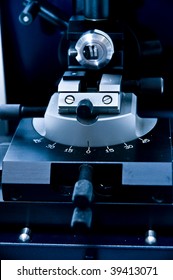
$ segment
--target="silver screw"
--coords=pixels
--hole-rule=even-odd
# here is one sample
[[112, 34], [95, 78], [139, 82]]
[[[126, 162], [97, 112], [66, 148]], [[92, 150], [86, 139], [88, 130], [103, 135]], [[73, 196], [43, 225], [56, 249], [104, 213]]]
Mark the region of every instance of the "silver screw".
[[151, 230], [148, 230], [146, 234], [145, 243], [148, 245], [155, 245], [157, 242], [156, 234], [155, 231]]
[[27, 23], [31, 20], [30, 19], [26, 14], [23, 18], [23, 22], [26, 23]]
[[106, 105], [110, 104], [112, 101], [112, 97], [110, 95], [106, 95], [102, 98], [102, 102]]
[[20, 234], [19, 237], [19, 241], [23, 243], [25, 243], [30, 242], [31, 238], [31, 230], [27, 227], [26, 227], [22, 229]]
[[65, 98], [65, 100], [66, 104], [70, 104], [69, 105], [74, 103], [75, 99], [76, 98], [72, 95], [67, 95]]

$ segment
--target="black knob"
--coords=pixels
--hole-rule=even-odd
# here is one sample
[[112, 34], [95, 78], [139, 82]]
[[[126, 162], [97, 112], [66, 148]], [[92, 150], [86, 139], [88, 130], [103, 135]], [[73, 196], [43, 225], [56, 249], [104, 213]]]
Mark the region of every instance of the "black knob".
[[91, 228], [92, 218], [92, 211], [90, 207], [91, 204], [93, 199], [93, 188], [92, 181], [93, 169], [91, 165], [87, 164], [83, 164], [80, 166], [79, 173], [79, 178], [74, 187], [74, 188], [72, 196], [72, 201], [76, 207], [75, 208], [72, 216], [71, 225], [72, 228], [78, 231], [85, 229], [90, 229]]
[[93, 186], [91, 182], [85, 179], [83, 179], [78, 181], [77, 181], [74, 187], [73, 195], [72, 198], [72, 202], [76, 205], [82, 208], [84, 208], [90, 205], [92, 201], [93, 197]]
[[75, 184], [72, 196], [72, 201], [76, 206], [85, 209], [83, 208], [90, 207], [88, 206], [92, 203], [93, 197], [93, 186], [91, 181], [92, 179], [92, 166], [91, 166], [87, 164], [84, 164], [80, 166], [80, 170], [79, 179]]
[[90, 208], [82, 209], [81, 209], [77, 207], [74, 210], [72, 217], [71, 223], [71, 227], [77, 231], [84, 231], [91, 228], [92, 220], [92, 211]]
[[77, 116], [78, 118], [85, 119], [89, 119], [93, 117], [93, 106], [92, 102], [88, 99], [84, 99], [80, 101], [78, 105], [76, 110]]

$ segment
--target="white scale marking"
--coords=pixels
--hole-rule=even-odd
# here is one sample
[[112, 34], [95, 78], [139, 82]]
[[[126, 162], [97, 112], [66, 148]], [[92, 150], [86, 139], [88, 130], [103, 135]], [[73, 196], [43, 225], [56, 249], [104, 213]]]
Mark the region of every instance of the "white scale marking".
[[147, 139], [137, 138], [142, 141], [143, 144], [150, 142], [150, 139], [145, 138]]
[[44, 138], [41, 138], [37, 139], [33, 139], [33, 142], [37, 144], [37, 143], [41, 143], [43, 139]]
[[124, 144], [125, 146], [124, 147], [126, 150], [134, 148], [133, 147], [133, 145], [129, 144], [131, 145], [127, 145], [125, 142]]
[[70, 147], [65, 149], [64, 152], [68, 153], [72, 153], [74, 150], [71, 145]]
[[114, 151], [114, 149], [113, 148], [109, 148], [109, 146], [107, 146], [106, 149], [106, 153], [113, 153]]
[[45, 147], [49, 149], [54, 149], [57, 143], [56, 142], [52, 144], [49, 144]]

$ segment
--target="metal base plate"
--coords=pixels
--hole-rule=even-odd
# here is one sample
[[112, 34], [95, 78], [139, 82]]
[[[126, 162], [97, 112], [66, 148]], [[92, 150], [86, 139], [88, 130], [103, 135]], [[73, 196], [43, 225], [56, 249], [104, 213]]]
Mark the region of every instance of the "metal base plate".
[[32, 119], [22, 119], [17, 129], [11, 144], [7, 152], [3, 162], [2, 180], [3, 194], [4, 200], [59, 201], [71, 201], [71, 195], [75, 183], [78, 179], [80, 165], [85, 162], [94, 166], [94, 176], [93, 183], [95, 191], [95, 199], [98, 201], [129, 202], [140, 202], [149, 201], [154, 199], [168, 202], [172, 202], [172, 169], [171, 140], [170, 129], [168, 120], [159, 120], [155, 128], [143, 137], [130, 142], [108, 147], [91, 147], [81, 148], [54, 143], [40, 136], [33, 128], [32, 123]]

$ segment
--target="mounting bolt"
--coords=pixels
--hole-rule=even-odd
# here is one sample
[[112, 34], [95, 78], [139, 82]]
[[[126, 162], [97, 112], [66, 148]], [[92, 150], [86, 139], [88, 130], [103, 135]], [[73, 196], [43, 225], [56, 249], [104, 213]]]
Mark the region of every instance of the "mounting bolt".
[[19, 237], [19, 242], [24, 243], [30, 242], [31, 238], [31, 230], [27, 227], [26, 227], [22, 229], [20, 234]]
[[153, 230], [148, 230], [146, 234], [145, 243], [148, 245], [155, 245], [157, 243], [156, 232]]

